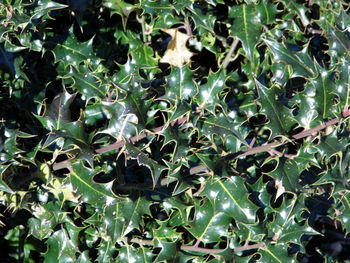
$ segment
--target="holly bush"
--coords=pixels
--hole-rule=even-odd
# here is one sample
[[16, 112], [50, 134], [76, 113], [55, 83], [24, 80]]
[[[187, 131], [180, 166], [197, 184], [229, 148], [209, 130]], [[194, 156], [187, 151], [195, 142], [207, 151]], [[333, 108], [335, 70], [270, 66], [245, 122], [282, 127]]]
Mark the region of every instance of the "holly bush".
[[349, 166], [350, 33], [349, 0], [10, 0], [0, 2], [0, 230], [1, 262], [212, 262], [343, 262], [349, 259], [350, 203]]

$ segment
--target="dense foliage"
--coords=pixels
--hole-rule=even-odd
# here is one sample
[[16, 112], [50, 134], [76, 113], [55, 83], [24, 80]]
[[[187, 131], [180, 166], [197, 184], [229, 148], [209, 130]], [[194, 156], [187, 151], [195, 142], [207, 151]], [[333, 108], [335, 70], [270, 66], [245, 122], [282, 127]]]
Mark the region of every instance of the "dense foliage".
[[349, 260], [350, 202], [349, 168], [350, 162], [349, 144], [350, 54], [349, 1], [344, 0], [16, 0], [1, 0], [0, 7], [0, 262], [279, 262], [332, 262]]

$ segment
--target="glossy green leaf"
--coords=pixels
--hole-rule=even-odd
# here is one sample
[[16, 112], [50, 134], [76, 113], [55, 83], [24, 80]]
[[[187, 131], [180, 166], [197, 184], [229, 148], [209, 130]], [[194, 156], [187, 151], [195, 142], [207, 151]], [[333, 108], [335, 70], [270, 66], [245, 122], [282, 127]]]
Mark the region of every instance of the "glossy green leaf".
[[51, 261], [59, 262], [63, 262], [76, 261], [77, 259], [77, 251], [79, 251], [78, 246], [77, 240], [72, 240], [71, 238], [65, 229], [61, 229], [61, 230], [54, 232], [53, 234], [47, 241], [48, 250], [44, 256], [45, 259], [44, 262], [53, 262]]
[[301, 213], [300, 209], [302, 208], [298, 202], [296, 198], [290, 200], [285, 200], [279, 208], [275, 209], [270, 209], [273, 211], [274, 217], [273, 221], [267, 223], [267, 227], [269, 234], [276, 242], [280, 244], [284, 244], [293, 243], [301, 245], [301, 237], [304, 235], [313, 235], [318, 233], [308, 225], [307, 221], [301, 222], [297, 222], [296, 215], [297, 217], [297, 213]]
[[310, 24], [310, 21], [307, 15], [308, 9], [305, 5], [298, 3], [294, 1], [282, 0], [278, 1], [281, 2], [282, 2], [288, 10], [290, 12], [292, 12], [292, 14], [297, 14], [301, 22], [301, 25], [305, 27], [309, 24]]
[[292, 76], [295, 77], [299, 76], [302, 77], [309, 78], [317, 76], [318, 71], [315, 66], [314, 62], [307, 53], [307, 49], [305, 48], [298, 52], [293, 52], [286, 47], [285, 45], [273, 40], [264, 39], [264, 41], [273, 55], [274, 61], [282, 63], [288, 65], [292, 68]]
[[186, 67], [172, 67], [170, 75], [166, 77], [167, 83], [165, 87], [165, 92], [164, 99], [179, 100], [185, 100], [193, 97], [197, 92], [197, 86], [193, 79], [193, 72], [189, 68], [185, 66]]
[[338, 73], [338, 78], [336, 82], [335, 83], [335, 87], [333, 86], [336, 90], [336, 94], [339, 98], [340, 100], [339, 105], [340, 103], [340, 109], [341, 111], [350, 104], [350, 84], [349, 86], [350, 80], [350, 68], [348, 64], [348, 60], [346, 58], [342, 58], [337, 69]]
[[280, 98], [280, 92], [277, 86], [273, 86], [270, 88], [266, 87], [258, 81], [256, 79], [255, 84], [256, 82], [257, 91], [259, 95], [259, 101], [262, 108], [261, 112], [265, 114], [269, 120], [269, 122], [266, 126], [271, 130], [271, 134], [272, 138], [276, 137], [278, 135], [287, 135], [289, 130], [294, 124], [293, 116], [292, 114], [292, 110], [287, 107]]
[[244, 187], [242, 178], [238, 177], [232, 177], [228, 179], [215, 178], [211, 181], [207, 182], [203, 190], [202, 194], [206, 196], [212, 202], [216, 212], [223, 212], [225, 213], [239, 222], [246, 223], [254, 223], [257, 209], [255, 205], [248, 200], [248, 193], [245, 187]]
[[133, 158], [137, 159], [138, 164], [146, 167], [149, 168], [151, 173], [153, 185], [154, 186], [157, 184], [162, 172], [162, 171], [168, 169], [164, 166], [159, 164], [150, 158], [136, 147], [129, 143], [126, 144], [126, 149], [129, 155]]
[[247, 57], [251, 62], [251, 63], [255, 63], [254, 53], [255, 47], [259, 40], [262, 30], [263, 26], [260, 19], [261, 14], [256, 10], [256, 5], [252, 4], [244, 4], [242, 5], [234, 6], [230, 8], [229, 13], [229, 17], [234, 18], [231, 35], [238, 37], [242, 41], [242, 45], [244, 50]]
[[110, 240], [106, 241], [103, 240], [99, 246], [98, 249], [98, 255], [97, 260], [99, 260], [101, 262], [111, 262], [115, 261], [115, 254], [117, 251], [117, 250], [114, 245]]
[[189, 262], [187, 261], [195, 258], [195, 256], [191, 256], [187, 251], [182, 251], [178, 249], [178, 243], [176, 242], [167, 242], [163, 240], [156, 239], [155, 241], [155, 245], [161, 249], [154, 262], [160, 262], [164, 261], [169, 262], [180, 262], [182, 263]]
[[349, 216], [350, 202], [350, 197], [348, 192], [342, 195], [341, 195], [339, 200], [341, 201], [342, 206], [341, 210], [341, 214], [336, 217], [340, 219], [340, 220], [347, 233], [348, 233], [350, 229], [350, 224], [349, 226], [350, 220]]
[[204, 135], [209, 139], [213, 141], [213, 135], [217, 135], [221, 137], [225, 145], [230, 152], [234, 152], [239, 151], [241, 145], [245, 143], [244, 139], [245, 135], [243, 131], [239, 122], [234, 122], [230, 120], [223, 114], [217, 115], [219, 116], [206, 118], [201, 126], [198, 125], [199, 129], [199, 135]]
[[226, 78], [225, 77], [224, 71], [221, 70], [214, 73], [209, 74], [207, 81], [205, 84], [198, 86], [198, 90], [199, 94], [198, 101], [199, 107], [204, 108], [211, 112], [214, 112], [215, 107], [219, 102], [219, 97], [220, 92], [224, 89], [225, 85]]
[[85, 42], [79, 42], [75, 36], [71, 33], [66, 40], [62, 43], [57, 45], [52, 51], [55, 58], [55, 62], [61, 62], [66, 70], [68, 66], [73, 66], [78, 69], [79, 64], [83, 62], [88, 62], [86, 63], [97, 65], [99, 60], [94, 54], [92, 46], [93, 38]]
[[295, 257], [296, 256], [289, 256], [287, 250], [286, 244], [282, 243], [279, 243], [275, 245], [270, 245], [268, 246], [264, 249], [260, 249], [258, 253], [263, 257], [260, 260], [263, 262], [276, 263], [281, 263], [285, 262], [296, 263], [297, 261]]
[[82, 98], [88, 101], [94, 98], [105, 99], [106, 95], [108, 89], [111, 84], [107, 84], [104, 80], [102, 75], [96, 71], [91, 71], [87, 65], [80, 65], [76, 68], [71, 66], [68, 73], [64, 75], [63, 80], [67, 85], [70, 84], [72, 88], [80, 92], [82, 96]]
[[126, 26], [127, 20], [131, 12], [138, 8], [137, 7], [137, 6], [130, 4], [129, 3], [122, 0], [106, 0], [105, 2], [104, 0], [104, 5], [112, 10], [112, 13], [120, 15], [122, 19], [123, 27], [125, 30]]
[[8, 167], [9, 166], [1, 165], [0, 168], [0, 191], [2, 191], [10, 194], [14, 194], [14, 192], [3, 179], [3, 174], [6, 170]]
[[300, 188], [299, 179], [302, 169], [302, 167], [298, 166], [296, 162], [292, 159], [282, 159], [280, 158], [277, 165], [275, 169], [269, 173], [267, 174], [270, 176], [274, 178], [278, 182], [275, 184], [280, 184], [284, 187], [286, 191], [293, 193], [300, 191]]
[[334, 106], [335, 87], [335, 83], [331, 79], [331, 73], [326, 71], [321, 70], [319, 76], [315, 79], [309, 81], [306, 85], [305, 89], [306, 95], [314, 106], [318, 113], [320, 118], [324, 119], [334, 117], [336, 112], [336, 108]]
[[128, 45], [129, 49], [129, 53], [131, 54], [132, 58], [131, 63], [135, 65], [136, 66], [144, 68], [150, 68], [155, 67], [158, 63], [158, 61], [156, 60], [154, 52], [152, 48], [145, 43], [140, 39], [140, 35], [131, 33], [130, 31], [126, 32], [116, 31], [115, 35], [117, 39], [118, 38], [121, 38], [121, 43], [124, 44]]
[[85, 108], [84, 114], [85, 118], [84, 119], [86, 124], [90, 125], [94, 125], [102, 121], [108, 120], [108, 126], [103, 128], [95, 134], [103, 133], [108, 134], [118, 139], [123, 138], [130, 138], [136, 134], [136, 128], [134, 124], [138, 122], [137, 117], [133, 114], [127, 112], [123, 103], [117, 102], [101, 102], [89, 106]]
[[62, 4], [48, 0], [40, 0], [35, 4], [38, 5], [34, 8], [33, 13], [33, 14], [31, 17], [32, 20], [39, 19], [39, 18], [43, 19], [50, 18], [50, 12], [51, 12], [55, 10], [63, 9], [69, 7], [66, 5]]
[[347, 138], [342, 138], [338, 139], [337, 132], [335, 129], [333, 132], [326, 136], [322, 136], [316, 148], [316, 150], [320, 153], [322, 157], [326, 157], [329, 158], [336, 154], [342, 154], [340, 153], [346, 151], [346, 148], [349, 143], [349, 139]]
[[135, 229], [139, 229], [140, 226], [143, 226], [143, 219], [142, 221], [144, 215], [150, 215], [150, 208], [151, 203], [144, 197], [139, 196], [133, 200], [129, 199], [119, 200], [107, 206], [104, 211], [103, 216], [102, 225], [106, 232], [108, 234], [112, 241], [116, 241], [120, 238], [125, 236]]
[[186, 229], [198, 240], [204, 243], [220, 242], [222, 238], [227, 235], [228, 224], [230, 223], [230, 217], [226, 213], [217, 211], [212, 201], [210, 199], [203, 201], [203, 204], [195, 204], [195, 214], [193, 222], [190, 223], [190, 227]]
[[195, 23], [195, 25], [198, 30], [200, 35], [203, 36], [203, 34], [208, 33], [215, 35], [214, 30], [215, 20], [216, 20], [215, 16], [209, 15], [208, 14], [208, 13], [212, 14], [214, 10], [210, 6], [208, 11], [207, 9], [205, 13], [201, 8], [196, 8], [195, 6], [187, 8], [190, 13], [189, 12], [189, 16]]
[[136, 262], [145, 263], [152, 262], [153, 254], [152, 256], [152, 251], [150, 248], [142, 247], [136, 248], [131, 245], [125, 245], [119, 250], [119, 254], [115, 262], [121, 262], [119, 263], [128, 262]]
[[90, 202], [96, 206], [102, 206], [112, 202], [115, 197], [112, 193], [110, 189], [111, 185], [105, 185], [97, 184], [93, 182], [93, 176], [99, 171], [95, 171], [92, 169], [88, 168], [84, 165], [82, 161], [78, 161], [72, 164], [72, 170], [69, 176], [72, 186], [77, 192], [83, 202]]

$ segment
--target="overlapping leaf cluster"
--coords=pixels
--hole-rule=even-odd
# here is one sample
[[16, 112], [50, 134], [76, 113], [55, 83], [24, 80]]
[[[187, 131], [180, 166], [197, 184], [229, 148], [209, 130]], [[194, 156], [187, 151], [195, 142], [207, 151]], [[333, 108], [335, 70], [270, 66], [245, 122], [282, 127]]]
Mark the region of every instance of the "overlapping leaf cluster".
[[[1, 262], [307, 262], [347, 259], [349, 223], [349, 122], [350, 74], [349, 6], [346, 0], [291, 1], [287, 0], [204, 1], [166, 0], [157, 1], [89, 0], [7, 0], [0, 4], [0, 211], [2, 255]], [[297, 135], [314, 128], [306, 137]]]

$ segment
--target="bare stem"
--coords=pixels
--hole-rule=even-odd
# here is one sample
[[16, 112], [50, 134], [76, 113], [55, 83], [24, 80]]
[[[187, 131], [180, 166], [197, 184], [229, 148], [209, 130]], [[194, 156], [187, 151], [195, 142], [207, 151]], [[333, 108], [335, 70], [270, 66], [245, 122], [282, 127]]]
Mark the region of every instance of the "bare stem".
[[[345, 109], [341, 114], [341, 118], [335, 118], [320, 125], [314, 128], [308, 129], [301, 132], [297, 134], [292, 136], [292, 141], [301, 139], [309, 136], [313, 136], [320, 131], [336, 124], [342, 119], [350, 116], [350, 109]], [[225, 156], [225, 160], [230, 160], [259, 153], [268, 152], [272, 151], [277, 147], [285, 144], [291, 140], [283, 142], [274, 142], [267, 144], [261, 146], [251, 147], [241, 153], [231, 154]], [[208, 167], [204, 165], [198, 165], [190, 169], [190, 174], [194, 174], [208, 171]], [[294, 158], [296, 156], [289, 156], [290, 158]]]
[[232, 55], [236, 49], [238, 45], [239, 41], [239, 39], [235, 37], [234, 40], [231, 45], [230, 48], [223, 61], [222, 66], [223, 69], [226, 69], [231, 59]]
[[[320, 125], [316, 127], [309, 129], [303, 131], [299, 133], [292, 136], [291, 140], [298, 140], [309, 136], [313, 136], [322, 130], [326, 128], [334, 125], [340, 122], [341, 119], [344, 119], [350, 116], [350, 109], [346, 108], [341, 114], [341, 118], [335, 118]], [[288, 141], [284, 142], [274, 142], [260, 146], [250, 147], [246, 150], [240, 153], [230, 154], [224, 157], [226, 160], [230, 160], [259, 153], [268, 152], [272, 151], [277, 147], [286, 144]], [[158, 134], [165, 129], [165, 126], [161, 126], [156, 128], [150, 132], [144, 132], [129, 139], [129, 143], [134, 143], [141, 140], [146, 137], [153, 134]], [[104, 153], [110, 151], [119, 149], [125, 145], [125, 141], [118, 141], [115, 143], [96, 150], [97, 154]], [[201, 173], [207, 173], [211, 170], [205, 165], [197, 165], [199, 166], [192, 167], [189, 172], [191, 175]], [[71, 169], [71, 163], [67, 160], [62, 162], [53, 164], [53, 171], [65, 168]], [[170, 124], [171, 126], [184, 124], [187, 120], [187, 116], [182, 116], [174, 121]]]
[[[134, 136], [128, 140], [131, 143], [135, 143], [153, 134], [158, 134], [165, 129], [165, 125], [153, 129], [151, 132], [146, 131], [141, 133], [138, 135]], [[96, 150], [95, 153], [99, 154], [107, 152], [114, 150], [117, 150], [123, 147], [126, 143], [126, 142], [121, 140], [109, 145]], [[52, 168], [54, 171], [66, 168], [70, 170], [71, 166], [69, 159], [61, 162], [53, 164]], [[170, 126], [179, 125], [181, 125], [187, 122], [187, 116], [183, 116], [170, 123]]]
[[[161, 126], [154, 129], [150, 132], [144, 132], [129, 139], [130, 144], [131, 143], [135, 143], [145, 138], [150, 135], [155, 134], [159, 134], [164, 128], [164, 126]], [[124, 146], [125, 145], [125, 141], [118, 141], [115, 143], [102, 148], [96, 150], [96, 153], [100, 153], [99, 154], [107, 152], [113, 150], [117, 150]], [[186, 122], [188, 117], [184, 116], [177, 119], [170, 124], [172, 126], [177, 125], [175, 124], [180, 125]]]
[[52, 167], [53, 171], [54, 171], [66, 168], [70, 170], [71, 172], [72, 168], [71, 165], [70, 160], [66, 160], [61, 162], [55, 163], [54, 163]]
[[145, 20], [144, 16], [142, 15], [139, 17], [137, 14], [136, 17], [137, 21], [141, 24], [142, 34], [142, 39], [145, 44], [147, 41], [146, 35]]

